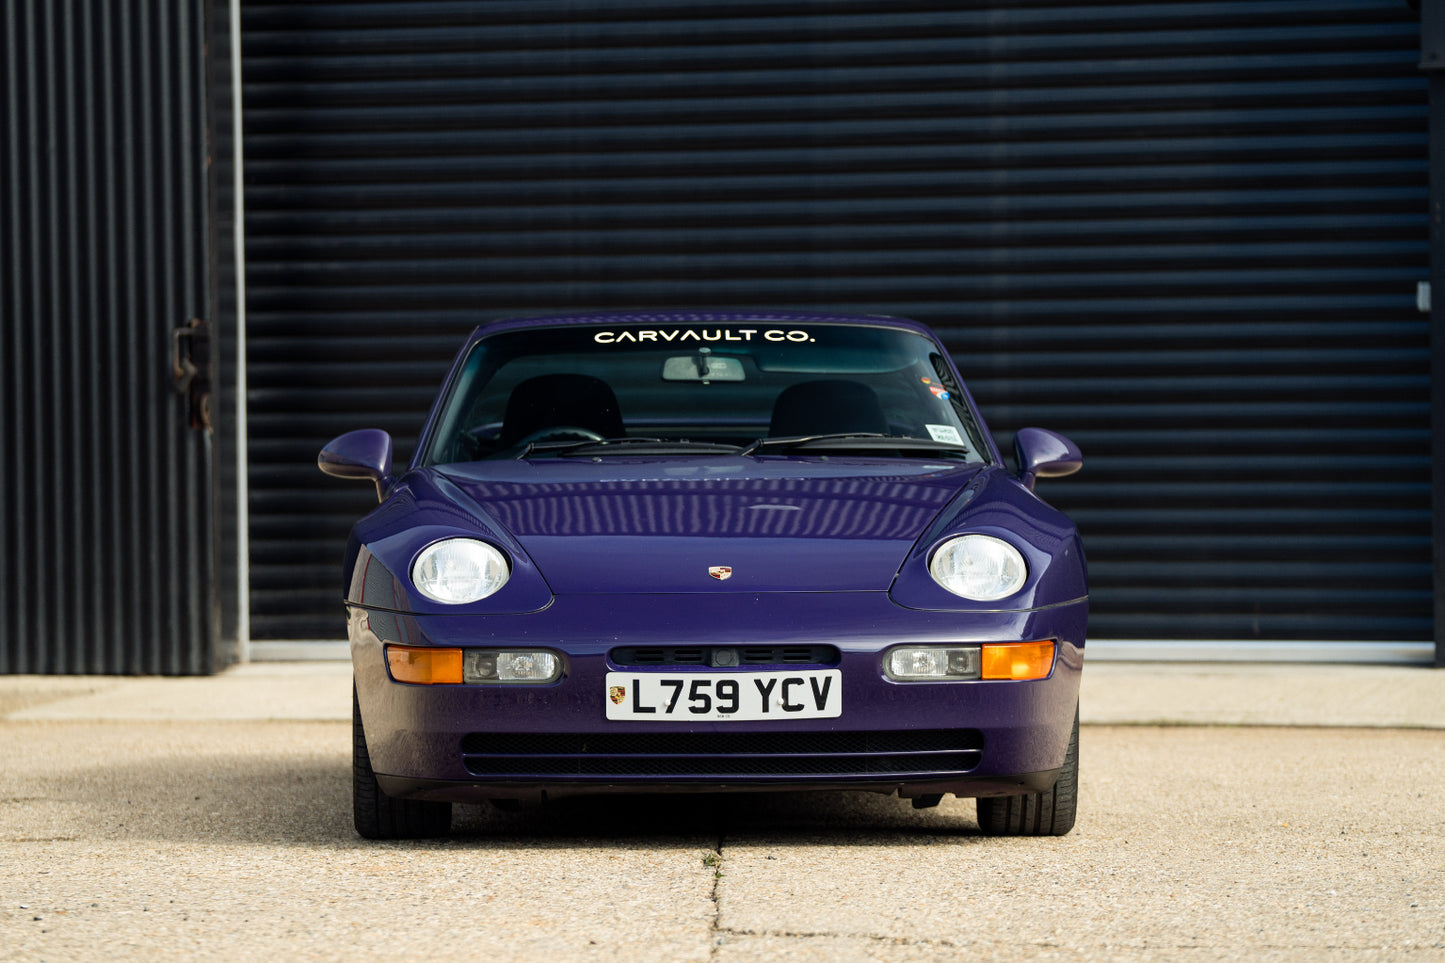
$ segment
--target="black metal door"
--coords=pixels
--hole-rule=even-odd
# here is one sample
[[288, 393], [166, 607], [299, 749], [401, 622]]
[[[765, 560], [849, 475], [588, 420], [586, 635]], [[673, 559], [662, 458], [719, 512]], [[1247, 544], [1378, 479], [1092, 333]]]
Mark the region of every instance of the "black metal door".
[[206, 674], [217, 667], [209, 385], [212, 366], [206, 337], [214, 303], [210, 266], [205, 15], [201, 5], [173, 0], [138, 0], [122, 5], [74, 0], [12, 0], [0, 25], [0, 77], [4, 101], [0, 186], [0, 432], [0, 478], [5, 483], [0, 518], [0, 672]]

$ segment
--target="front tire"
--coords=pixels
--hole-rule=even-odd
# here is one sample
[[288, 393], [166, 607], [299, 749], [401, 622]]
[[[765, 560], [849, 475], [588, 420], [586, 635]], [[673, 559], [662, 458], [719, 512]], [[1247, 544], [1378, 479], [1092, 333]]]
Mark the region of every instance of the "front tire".
[[353, 684], [353, 812], [355, 829], [363, 837], [369, 839], [413, 839], [445, 836], [450, 832], [452, 803], [423, 800], [393, 799], [381, 790], [371, 766], [356, 692]]
[[1046, 792], [997, 797], [984, 797], [976, 799], [978, 822], [981, 830], [987, 835], [1032, 836], [1063, 836], [1071, 830], [1075, 822], [1077, 804], [1079, 715], [1077, 707], [1065, 760], [1054, 787]]

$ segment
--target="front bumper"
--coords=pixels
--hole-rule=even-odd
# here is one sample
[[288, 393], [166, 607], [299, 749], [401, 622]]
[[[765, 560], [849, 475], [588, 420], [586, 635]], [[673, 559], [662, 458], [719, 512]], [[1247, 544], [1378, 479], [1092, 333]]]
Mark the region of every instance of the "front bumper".
[[[357, 608], [350, 610], [349, 627], [358, 698], [371, 761], [382, 789], [392, 796], [468, 801], [614, 792], [864, 789], [915, 797], [947, 792], [970, 797], [1048, 790], [1063, 762], [1077, 704], [1083, 653], [1086, 601], [1018, 612], [950, 613], [904, 609], [879, 592], [686, 595], [579, 595], [559, 597], [544, 611], [522, 615], [417, 617]], [[840, 718], [719, 722], [608, 721], [605, 716], [606, 672], [618, 669], [608, 654], [619, 646], [698, 644], [742, 646], [761, 643], [781, 645], [824, 644], [838, 648], [844, 710]], [[548, 685], [409, 685], [394, 682], [387, 671], [383, 647], [387, 644], [547, 648], [565, 658], [563, 679]], [[1051, 676], [1034, 681], [893, 682], [882, 674], [881, 652], [898, 644], [998, 642], [1052, 638], [1059, 642]], [[671, 666], [657, 669], [672, 674], [708, 669]]]

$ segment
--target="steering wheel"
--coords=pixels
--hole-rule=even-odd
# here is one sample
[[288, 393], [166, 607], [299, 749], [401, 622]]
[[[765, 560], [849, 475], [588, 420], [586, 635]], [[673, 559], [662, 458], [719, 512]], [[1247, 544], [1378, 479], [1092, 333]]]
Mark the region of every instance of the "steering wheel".
[[540, 441], [557, 440], [602, 441], [605, 436], [595, 431], [577, 426], [559, 425], [546, 427], [533, 432], [520, 439], [517, 444], [522, 445]]

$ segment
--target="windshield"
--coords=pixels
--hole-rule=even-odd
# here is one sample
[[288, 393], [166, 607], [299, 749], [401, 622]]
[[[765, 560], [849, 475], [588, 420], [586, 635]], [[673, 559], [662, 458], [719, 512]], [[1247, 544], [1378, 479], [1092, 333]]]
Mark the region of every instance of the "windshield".
[[489, 336], [472, 348], [448, 394], [421, 464], [432, 465], [496, 458], [561, 457], [571, 454], [825, 454], [846, 449], [869, 455], [943, 456], [981, 462], [987, 458], [979, 429], [935, 343], [919, 334], [893, 328], [819, 323], [777, 328], [776, 322], [734, 322], [721, 326], [608, 324], [522, 329]]

